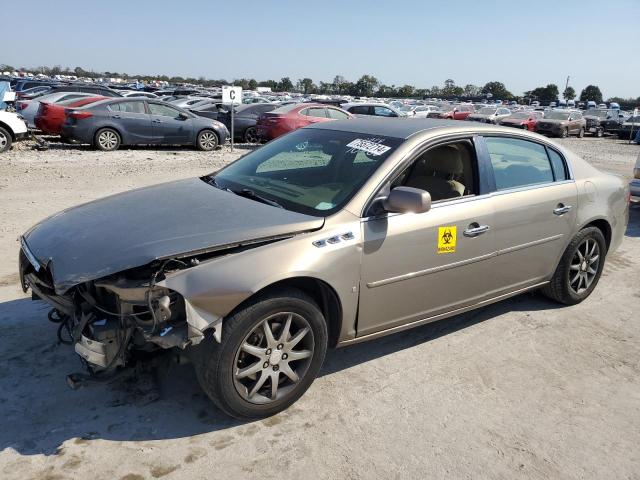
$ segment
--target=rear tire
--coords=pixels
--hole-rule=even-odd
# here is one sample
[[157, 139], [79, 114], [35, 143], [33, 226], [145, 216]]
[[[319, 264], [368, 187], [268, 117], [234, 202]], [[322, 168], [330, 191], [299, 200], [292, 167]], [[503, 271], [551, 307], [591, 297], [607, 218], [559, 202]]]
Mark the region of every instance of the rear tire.
[[198, 134], [196, 142], [196, 146], [199, 150], [204, 151], [211, 151], [215, 149], [219, 144], [219, 140], [217, 134], [212, 130], [203, 130]]
[[569, 135], [568, 128], [563, 128], [561, 132], [560, 138], [567, 138]]
[[102, 151], [114, 151], [118, 149], [121, 143], [121, 139], [119, 134], [115, 130], [108, 128], [104, 128], [97, 131], [94, 141], [94, 146], [98, 149]]
[[604, 132], [602, 128], [597, 128], [595, 136], [599, 138], [600, 138], [604, 136]]
[[209, 336], [196, 349], [195, 368], [200, 385], [213, 402], [227, 414], [239, 419], [251, 419], [264, 418], [285, 410], [302, 396], [318, 374], [324, 360], [328, 342], [327, 324], [318, 307], [312, 299], [302, 292], [295, 289], [280, 289], [260, 295], [224, 319], [221, 344]]
[[244, 135], [244, 141], [247, 143], [254, 144], [259, 143], [260, 139], [257, 133], [257, 131], [255, 127], [249, 127], [245, 130]]
[[11, 148], [12, 142], [12, 137], [10, 133], [5, 129], [0, 127], [0, 153], [7, 151]]
[[579, 232], [567, 247], [554, 274], [549, 283], [540, 290], [544, 295], [560, 303], [572, 305], [582, 302], [590, 295], [597, 284], [601, 275], [606, 256], [606, 242], [601, 230], [596, 227], [587, 227]]

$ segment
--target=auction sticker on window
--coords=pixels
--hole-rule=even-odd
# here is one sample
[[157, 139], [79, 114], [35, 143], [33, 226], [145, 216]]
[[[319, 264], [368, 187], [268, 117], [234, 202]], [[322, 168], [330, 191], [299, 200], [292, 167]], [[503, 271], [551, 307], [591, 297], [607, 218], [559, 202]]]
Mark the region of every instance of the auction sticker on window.
[[355, 139], [345, 146], [353, 149], [362, 151], [371, 155], [378, 156], [383, 154], [392, 148], [391, 147], [383, 145], [380, 143], [364, 139]]
[[457, 233], [457, 228], [454, 224], [454, 226], [443, 226], [438, 228], [438, 245], [437, 252], [438, 254], [445, 253], [455, 253], [456, 249]]

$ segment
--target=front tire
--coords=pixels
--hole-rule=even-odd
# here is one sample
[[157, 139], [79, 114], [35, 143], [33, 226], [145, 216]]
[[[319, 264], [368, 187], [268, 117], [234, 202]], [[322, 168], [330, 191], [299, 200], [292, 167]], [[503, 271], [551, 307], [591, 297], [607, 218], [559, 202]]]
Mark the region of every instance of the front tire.
[[213, 402], [227, 414], [240, 419], [255, 419], [268, 417], [286, 409], [302, 396], [316, 377], [323, 363], [328, 343], [327, 324], [317, 305], [309, 296], [295, 289], [283, 289], [261, 295], [223, 320], [222, 343], [218, 343], [212, 338], [207, 338], [197, 351], [196, 371], [200, 385]]
[[95, 136], [94, 146], [98, 149], [102, 151], [114, 151], [118, 149], [121, 143], [121, 139], [119, 134], [115, 130], [108, 128], [105, 128], [98, 130]]
[[218, 147], [219, 141], [217, 134], [212, 130], [204, 130], [199, 133], [197, 137], [196, 144], [197, 148], [202, 151], [211, 151]]
[[584, 127], [583, 129], [582, 127], [579, 131], [578, 136], [578, 138], [583, 138], [585, 133]]
[[11, 148], [12, 142], [12, 137], [10, 133], [5, 129], [0, 127], [0, 153], [7, 151]]
[[581, 302], [589, 296], [597, 284], [601, 275], [606, 255], [606, 242], [601, 230], [595, 227], [587, 227], [579, 232], [567, 247], [555, 272], [549, 284], [542, 288], [542, 293], [555, 301], [568, 305], [573, 305]]
[[570, 135], [569, 134], [568, 128], [563, 128], [561, 132], [561, 138], [566, 138]]

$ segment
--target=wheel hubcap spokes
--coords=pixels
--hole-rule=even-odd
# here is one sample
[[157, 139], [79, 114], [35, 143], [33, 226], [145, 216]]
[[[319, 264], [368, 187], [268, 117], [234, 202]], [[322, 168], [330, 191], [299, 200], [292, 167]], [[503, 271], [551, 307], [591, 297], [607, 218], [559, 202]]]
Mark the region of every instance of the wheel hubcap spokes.
[[580, 294], [589, 288], [593, 282], [597, 274], [600, 260], [600, 252], [598, 244], [594, 239], [585, 239], [578, 247], [574, 255], [570, 266], [569, 281], [571, 289], [576, 293]]
[[100, 143], [103, 147], [107, 149], [111, 149], [115, 147], [117, 143], [117, 140], [116, 135], [110, 132], [105, 132], [100, 135]]
[[264, 404], [272, 402], [281, 398], [291, 391], [306, 373], [311, 362], [314, 346], [313, 334], [307, 320], [300, 315], [290, 312], [282, 312], [266, 318], [247, 335], [236, 353], [234, 368], [234, 383], [237, 390], [244, 399], [252, 403]]
[[4, 148], [7, 144], [7, 139], [5, 135], [1, 133], [0, 134], [0, 149]]
[[215, 144], [214, 135], [210, 133], [206, 133], [201, 136], [201, 144], [204, 148], [209, 149], [210, 149], [214, 148]]

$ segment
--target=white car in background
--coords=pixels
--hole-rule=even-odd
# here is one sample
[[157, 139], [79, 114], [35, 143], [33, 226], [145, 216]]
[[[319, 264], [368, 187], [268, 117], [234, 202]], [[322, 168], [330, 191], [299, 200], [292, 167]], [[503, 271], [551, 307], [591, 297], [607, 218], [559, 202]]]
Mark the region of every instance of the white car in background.
[[10, 149], [13, 142], [26, 136], [28, 132], [27, 125], [20, 115], [12, 112], [0, 111], [0, 153], [1, 153]]
[[81, 98], [99, 96], [99, 94], [82, 92], [57, 92], [50, 94], [41, 96], [36, 99], [30, 100], [20, 100], [16, 102], [16, 111], [23, 117], [29, 128], [36, 128], [34, 121], [41, 102], [44, 103], [59, 103], [63, 101]]

